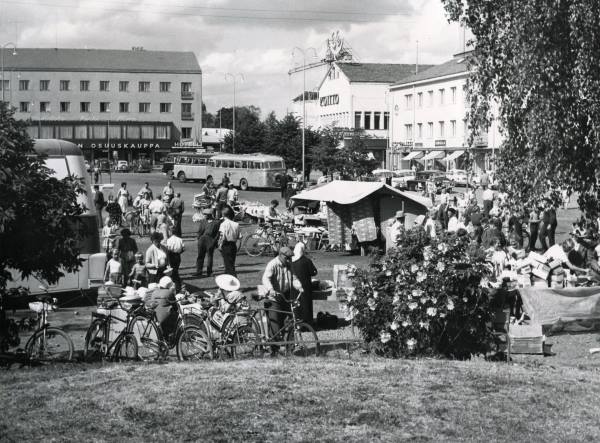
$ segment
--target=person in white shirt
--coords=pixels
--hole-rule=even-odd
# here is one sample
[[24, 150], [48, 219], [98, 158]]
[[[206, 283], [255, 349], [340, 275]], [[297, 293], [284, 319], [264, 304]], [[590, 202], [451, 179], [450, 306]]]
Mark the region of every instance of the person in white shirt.
[[234, 187], [233, 183], [229, 183], [228, 185], [227, 200], [228, 204], [232, 207], [237, 204], [238, 200], [238, 190]]
[[145, 259], [146, 267], [149, 273], [149, 283], [157, 283], [163, 276], [168, 264], [168, 258], [166, 248], [160, 244], [163, 239], [162, 233], [157, 232], [152, 233], [150, 238], [152, 243], [150, 247], [146, 250]]
[[230, 207], [225, 206], [222, 212], [223, 218], [219, 230], [219, 248], [223, 257], [224, 266], [225, 268], [224, 273], [231, 275], [236, 276], [235, 267], [235, 263], [237, 252], [237, 241], [240, 237], [240, 231], [239, 224], [233, 221], [234, 216], [233, 211]]
[[448, 223], [447, 232], [451, 233], [452, 232], [456, 233], [460, 229], [465, 229], [465, 225], [461, 222], [459, 220], [457, 216], [457, 210], [451, 207], [447, 210], [449, 218]]
[[393, 245], [393, 246], [397, 246], [402, 236], [405, 231], [405, 216], [404, 211], [401, 210], [396, 212], [395, 221], [391, 224], [390, 229], [390, 239]]
[[573, 240], [569, 238], [565, 240], [562, 244], [556, 244], [547, 249], [543, 255], [551, 261], [556, 260], [560, 261], [563, 266], [565, 266], [575, 272], [580, 273], [585, 273], [589, 272], [586, 269], [575, 266], [569, 259], [568, 254], [574, 249], [575, 245]]
[[172, 269], [172, 273], [171, 276], [176, 286], [176, 290], [179, 290], [181, 286], [181, 280], [179, 274], [179, 270], [181, 263], [181, 255], [185, 249], [184, 243], [182, 239], [173, 233], [168, 238], [166, 241], [166, 247], [168, 259], [169, 264]]
[[160, 196], [156, 196], [156, 198], [149, 204], [148, 209], [150, 213], [151, 218], [150, 223], [151, 227], [151, 231], [154, 232], [157, 228], [157, 223], [159, 219], [159, 215], [166, 213], [166, 206], [163, 202]]

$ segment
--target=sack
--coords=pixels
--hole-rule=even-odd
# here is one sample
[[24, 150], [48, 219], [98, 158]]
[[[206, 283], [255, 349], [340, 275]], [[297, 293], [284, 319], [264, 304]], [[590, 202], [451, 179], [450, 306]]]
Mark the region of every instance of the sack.
[[318, 329], [335, 329], [338, 327], [339, 319], [336, 315], [333, 315], [328, 312], [322, 313], [324, 312], [318, 312], [316, 319], [316, 325]]

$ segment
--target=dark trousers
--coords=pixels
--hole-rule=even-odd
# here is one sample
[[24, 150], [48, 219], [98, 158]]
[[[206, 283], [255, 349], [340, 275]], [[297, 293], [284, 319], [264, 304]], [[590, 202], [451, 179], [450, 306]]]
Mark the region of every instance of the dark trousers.
[[[284, 325], [286, 317], [289, 317], [287, 313], [290, 308], [289, 303], [285, 302], [279, 294], [274, 300], [268, 300], [264, 302], [264, 306], [267, 310], [267, 314], [269, 321], [269, 329], [268, 333], [271, 341], [285, 341], [287, 338], [280, 335], [276, 335]], [[271, 350], [276, 353], [280, 347], [277, 345], [272, 345]]]
[[174, 215], [173, 218], [174, 221], [173, 232], [176, 236], [181, 237], [182, 235], [182, 227], [181, 229], [182, 221], [182, 215], [180, 214], [178, 215]]
[[314, 317], [313, 310], [313, 306], [312, 291], [308, 291], [304, 290], [300, 297], [300, 314], [303, 321], [312, 325]]
[[491, 200], [484, 200], [483, 203], [483, 212], [488, 218], [489, 216], [490, 210], [492, 209], [493, 205], [493, 201]]
[[555, 233], [557, 225], [556, 223], [552, 223], [547, 230], [547, 234], [549, 247], [553, 246], [555, 243]]
[[181, 280], [179, 274], [179, 270], [181, 263], [181, 253], [168, 252], [168, 256], [169, 264], [172, 268], [172, 272], [171, 277], [176, 286], [177, 291], [181, 286]]
[[529, 243], [529, 249], [531, 250], [535, 250], [536, 248], [536, 244], [538, 237], [538, 231], [539, 223], [530, 223], [529, 228], [530, 226], [530, 233], [529, 238], [530, 236]]
[[224, 273], [236, 276], [235, 267], [235, 262], [236, 258], [237, 250], [236, 242], [228, 241], [224, 241], [221, 248], [221, 252], [223, 257], [224, 266], [225, 268]]
[[540, 221], [539, 232], [539, 239], [541, 244], [542, 250], [542, 251], [546, 251], [548, 249], [548, 245], [546, 239], [548, 232], [547, 224], [542, 221], [541, 223]]
[[204, 262], [205, 258], [207, 263], [206, 270], [206, 275], [209, 276], [212, 274], [213, 269], [213, 256], [215, 248], [215, 241], [212, 237], [206, 236], [202, 236], [198, 238], [198, 254], [196, 262], [196, 270], [197, 274], [201, 274], [204, 266]]
[[98, 220], [98, 224], [99, 228], [102, 228], [103, 226], [103, 222], [102, 207], [96, 207], [97, 216]]

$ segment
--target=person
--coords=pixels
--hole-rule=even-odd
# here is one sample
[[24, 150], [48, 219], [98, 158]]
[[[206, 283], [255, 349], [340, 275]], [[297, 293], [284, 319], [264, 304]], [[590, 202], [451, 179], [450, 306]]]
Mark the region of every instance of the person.
[[216, 191], [214, 183], [214, 180], [212, 175], [208, 175], [206, 179], [206, 182], [202, 188], [200, 192], [204, 193], [206, 199], [211, 201], [214, 199]]
[[433, 205], [435, 202], [435, 196], [437, 191], [435, 182], [432, 178], [432, 180], [428, 180], [426, 183], [426, 192], [429, 196]]
[[[117, 239], [116, 248], [119, 252], [123, 269], [123, 275], [128, 276], [132, 267], [135, 262], [135, 255], [138, 251], [138, 247], [136, 242], [131, 236], [131, 231], [127, 228], [121, 229], [121, 238]], [[126, 284], [126, 281], [123, 281], [123, 284]]]
[[482, 224], [483, 220], [483, 216], [478, 205], [475, 205], [472, 212], [470, 214], [470, 222], [472, 229], [473, 235], [478, 244], [482, 243], [481, 242], [481, 237], [483, 232], [483, 228]]
[[151, 216], [150, 222], [151, 232], [155, 231], [158, 225], [158, 220], [160, 215], [164, 214], [166, 211], [166, 207], [161, 198], [162, 197], [157, 195], [155, 199], [150, 203], [148, 208]]
[[157, 322], [158, 322], [165, 337], [171, 336], [176, 330], [178, 316], [178, 312], [174, 306], [176, 302], [175, 293], [175, 285], [171, 278], [167, 276], [162, 276], [158, 282], [158, 288], [153, 291], [152, 296], [152, 301]]
[[196, 263], [196, 272], [197, 276], [201, 277], [205, 258], [207, 263], [206, 270], [206, 276], [211, 277], [213, 270], [213, 256], [219, 234], [220, 220], [214, 220], [212, 216], [212, 209], [204, 209], [202, 212], [205, 217], [204, 219], [200, 220], [197, 233], [198, 241], [198, 253]]
[[236, 188], [234, 186], [231, 182], [228, 184], [227, 203], [230, 207], [232, 207], [238, 203], [238, 192]]
[[182, 218], [185, 208], [184, 202], [181, 198], [181, 195], [178, 191], [173, 199], [170, 204], [170, 209], [171, 215], [173, 219], [173, 230], [174, 234], [181, 238], [182, 234]]
[[508, 230], [509, 234], [513, 234], [517, 237], [520, 249], [523, 247], [523, 214], [520, 208], [517, 208], [510, 216], [508, 222]]
[[170, 203], [174, 196], [175, 192], [170, 181], [168, 181], [166, 185], [163, 189], [162, 192], [163, 200], [165, 200]]
[[168, 256], [168, 260], [169, 264], [172, 269], [171, 277], [175, 283], [176, 290], [179, 290], [181, 287], [181, 279], [179, 274], [179, 270], [181, 263], [181, 254], [185, 251], [185, 246], [183, 240], [175, 234], [174, 230], [166, 241], [166, 248]]
[[118, 191], [117, 196], [117, 201], [120, 207], [122, 214], [125, 214], [128, 206], [130, 195], [129, 196], [129, 191], [126, 189], [127, 185], [125, 182], [121, 182], [121, 187]]
[[405, 216], [404, 211], [400, 210], [395, 213], [395, 221], [391, 224], [390, 229], [390, 239], [394, 246], [397, 246], [402, 236], [405, 231]]
[[222, 212], [224, 208], [227, 204], [228, 186], [228, 181], [224, 179], [217, 190], [215, 196], [216, 211], [215, 218], [220, 219], [222, 216]]
[[538, 237], [538, 230], [540, 222], [540, 213], [538, 207], [537, 209], [534, 204], [529, 214], [529, 227], [530, 231], [529, 236], [530, 236], [528, 249], [531, 251], [537, 251], [536, 244]]
[[450, 233], [456, 233], [461, 229], [466, 229], [464, 223], [460, 222], [458, 218], [456, 209], [452, 207], [449, 207], [447, 213], [448, 211], [448, 218], [449, 216], [448, 223], [447, 232]]
[[298, 242], [294, 248], [291, 266], [293, 274], [298, 280], [302, 287], [302, 293], [300, 297], [300, 315], [303, 321], [312, 325], [314, 319], [313, 312], [312, 285], [312, 277], [316, 276], [318, 272], [314, 264], [305, 254], [305, 244], [302, 242]]
[[426, 233], [430, 238], [435, 239], [437, 236], [436, 222], [438, 218], [438, 212], [435, 208], [431, 208], [429, 214], [426, 220], [424, 225], [424, 229]]
[[140, 211], [140, 216], [145, 226], [150, 226], [151, 215], [149, 207], [152, 201], [149, 193], [145, 192], [139, 201], [138, 207]]
[[280, 178], [280, 184], [281, 198], [288, 200], [287, 199], [287, 188], [288, 182], [287, 169], [282, 176]]
[[569, 268], [572, 272], [583, 274], [587, 273], [587, 270], [581, 267], [577, 266], [571, 262], [569, 257], [571, 252], [574, 248], [574, 243], [572, 239], [568, 238], [561, 244], [556, 244], [550, 247], [545, 251], [543, 255], [551, 261], [555, 260], [560, 261], [563, 267]]
[[[488, 173], [484, 168], [480, 178], [480, 184], [484, 189], [490, 186], [490, 178]], [[484, 207], [484, 212], [485, 210], [485, 205]]]
[[113, 249], [111, 259], [107, 263], [105, 269], [104, 277], [105, 281], [109, 281], [117, 285], [122, 285], [123, 281], [123, 271], [122, 264], [120, 261], [119, 252], [117, 249]]
[[137, 195], [141, 197], [144, 197], [145, 194], [149, 194], [149, 197], [151, 201], [153, 198], [153, 193], [149, 186], [149, 182], [145, 182], [143, 186], [140, 190]]
[[265, 221], [272, 222], [281, 221], [281, 218], [277, 210], [278, 204], [279, 206], [279, 201], [275, 199], [271, 200], [270, 205], [265, 216]]
[[109, 215], [111, 224], [116, 224], [117, 226], [121, 226], [123, 212], [122, 212], [121, 208], [118, 203], [114, 201], [114, 196], [109, 193], [108, 202], [106, 206], [106, 210]]
[[108, 257], [110, 251], [112, 251], [114, 245], [114, 241], [116, 236], [117, 225], [113, 223], [110, 217], [106, 217], [105, 224], [102, 230], [102, 234], [103, 240], [102, 247]]
[[97, 162], [94, 165], [93, 172], [94, 182], [96, 185], [99, 181], [101, 177], [101, 172]]
[[94, 205], [97, 213], [99, 227], [102, 228], [103, 226], [103, 218], [102, 211], [106, 204], [103, 193], [99, 190], [99, 185], [95, 184], [93, 188], [94, 195], [93, 196]]
[[482, 197], [483, 201], [483, 212], [484, 216], [489, 217], [490, 215], [490, 210], [492, 209], [494, 200], [494, 194], [493, 190], [486, 185], [482, 185], [483, 189]]
[[557, 220], [556, 209], [554, 205], [550, 199], [547, 199], [548, 226], [546, 234], [548, 239], [548, 245], [551, 246], [555, 244], [555, 233], [557, 226]]
[[149, 273], [147, 268], [144, 262], [144, 255], [140, 252], [136, 252], [135, 257], [136, 263], [132, 267], [130, 272], [128, 276], [128, 282], [132, 284], [136, 289], [139, 287], [147, 287], [149, 279]]
[[219, 246], [223, 259], [225, 269], [224, 272], [231, 275], [236, 276], [235, 265], [237, 250], [237, 241], [240, 237], [240, 231], [239, 224], [233, 221], [234, 214], [232, 209], [227, 206], [222, 210], [223, 217], [219, 227]]
[[158, 232], [152, 233], [150, 238], [152, 243], [146, 251], [145, 258], [146, 267], [149, 273], [149, 283], [158, 283], [168, 265], [168, 259], [165, 247], [161, 243], [163, 239], [163, 235]]

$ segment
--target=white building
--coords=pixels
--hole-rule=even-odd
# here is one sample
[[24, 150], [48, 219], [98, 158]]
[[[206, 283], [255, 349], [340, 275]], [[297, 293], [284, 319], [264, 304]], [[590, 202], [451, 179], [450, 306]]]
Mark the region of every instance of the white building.
[[[467, 151], [469, 133], [466, 120], [468, 105], [466, 94], [466, 84], [468, 76], [468, 69], [466, 59], [470, 53], [460, 53], [446, 63], [426, 69], [422, 69], [417, 75], [396, 83], [389, 88], [392, 106], [391, 141], [387, 164], [390, 169], [401, 169], [409, 166], [408, 160], [417, 160], [427, 168], [461, 168]], [[470, 152], [473, 157], [473, 166], [475, 173], [484, 168], [491, 169], [495, 152], [502, 142], [496, 119], [491, 127], [477, 136]]]

